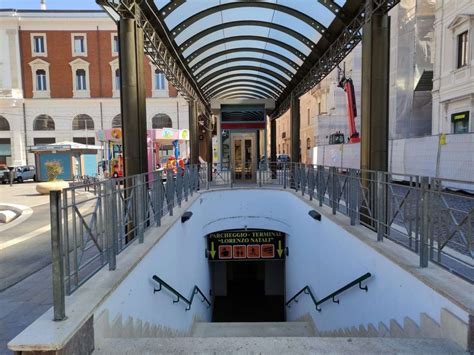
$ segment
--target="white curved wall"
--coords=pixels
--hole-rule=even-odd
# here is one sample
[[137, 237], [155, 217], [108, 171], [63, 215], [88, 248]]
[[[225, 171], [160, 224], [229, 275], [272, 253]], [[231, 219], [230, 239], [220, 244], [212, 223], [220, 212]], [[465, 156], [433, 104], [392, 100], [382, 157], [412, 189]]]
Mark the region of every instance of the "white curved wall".
[[162, 292], [153, 295], [152, 275], [157, 274], [188, 298], [195, 283], [207, 294], [210, 287], [209, 265], [205, 255], [206, 242], [205, 235], [215, 231], [240, 228], [266, 228], [286, 232], [289, 252], [286, 262], [286, 300], [306, 285], [310, 285], [319, 299], [367, 272], [371, 272], [373, 276], [367, 283], [370, 292], [361, 291], [357, 287], [340, 296], [340, 305], [329, 302], [322, 306], [323, 311], [318, 313], [307, 296], [301, 296], [299, 302], [287, 309], [288, 320], [293, 320], [309, 312], [313, 318], [319, 330], [329, 330], [396, 319], [401, 323], [406, 315], [416, 321], [423, 311], [439, 322], [440, 308], [445, 308], [466, 322], [468, 314], [410, 274], [325, 217], [319, 223], [307, 215], [314, 208], [290, 192], [277, 190], [235, 189], [229, 190], [204, 192], [189, 210], [193, 212], [192, 218], [184, 224], [177, 222], [104, 303], [96, 314], [100, 314], [100, 309], [109, 309], [111, 320], [120, 312], [125, 320], [129, 316], [154, 324], [167, 326], [177, 330], [188, 331], [192, 324], [193, 317], [197, 316], [203, 320], [210, 320], [211, 311], [198, 301], [194, 303], [191, 311], [184, 312], [185, 304], [172, 304], [172, 297]]

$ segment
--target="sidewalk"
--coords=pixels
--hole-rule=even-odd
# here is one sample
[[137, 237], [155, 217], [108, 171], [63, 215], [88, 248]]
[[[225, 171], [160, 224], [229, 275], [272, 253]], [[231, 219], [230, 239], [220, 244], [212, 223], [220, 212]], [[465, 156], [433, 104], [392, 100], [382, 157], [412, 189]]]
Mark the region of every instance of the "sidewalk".
[[36, 187], [37, 183], [28, 181], [23, 183], [14, 183], [11, 188], [9, 184], [0, 184], [0, 204], [5, 203], [10, 203], [22, 205], [30, 207], [30, 208], [49, 203], [49, 195], [42, 195], [37, 192]]
[[0, 293], [0, 355], [11, 354], [7, 347], [7, 343], [24, 329], [37, 318], [52, 306], [52, 279], [51, 266], [49, 265], [15, 285]]

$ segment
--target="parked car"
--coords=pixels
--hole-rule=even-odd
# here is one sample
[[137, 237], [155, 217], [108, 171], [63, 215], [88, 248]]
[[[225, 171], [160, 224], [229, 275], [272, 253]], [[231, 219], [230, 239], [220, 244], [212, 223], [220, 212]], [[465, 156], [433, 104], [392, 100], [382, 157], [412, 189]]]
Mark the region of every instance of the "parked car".
[[285, 154], [281, 154], [277, 156], [277, 166], [278, 168], [282, 168], [284, 163], [289, 163], [291, 160], [289, 155]]
[[32, 180], [36, 181], [36, 171], [34, 166], [29, 165], [27, 166], [17, 166], [12, 168], [15, 170], [15, 174], [14, 179], [16, 182], [21, 183], [27, 180]]
[[9, 172], [8, 167], [4, 164], [0, 164], [0, 182], [4, 184], [7, 183], [9, 176]]

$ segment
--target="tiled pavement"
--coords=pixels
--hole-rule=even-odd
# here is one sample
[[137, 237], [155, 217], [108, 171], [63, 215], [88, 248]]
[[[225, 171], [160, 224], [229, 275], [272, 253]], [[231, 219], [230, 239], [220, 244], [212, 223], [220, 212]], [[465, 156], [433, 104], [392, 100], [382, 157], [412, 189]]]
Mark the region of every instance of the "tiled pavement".
[[7, 343], [23, 330], [37, 318], [52, 306], [52, 284], [51, 265], [48, 265], [34, 274], [5, 290], [0, 293], [0, 355], [11, 354], [7, 347]]

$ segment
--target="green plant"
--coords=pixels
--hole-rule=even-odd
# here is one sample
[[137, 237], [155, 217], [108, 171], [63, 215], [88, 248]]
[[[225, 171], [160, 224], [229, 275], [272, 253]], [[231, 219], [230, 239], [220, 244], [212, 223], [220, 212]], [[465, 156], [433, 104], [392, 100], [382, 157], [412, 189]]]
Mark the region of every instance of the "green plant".
[[63, 169], [59, 161], [49, 161], [45, 162], [46, 172], [46, 173], [48, 177], [48, 181], [55, 181], [59, 175], [63, 172]]

